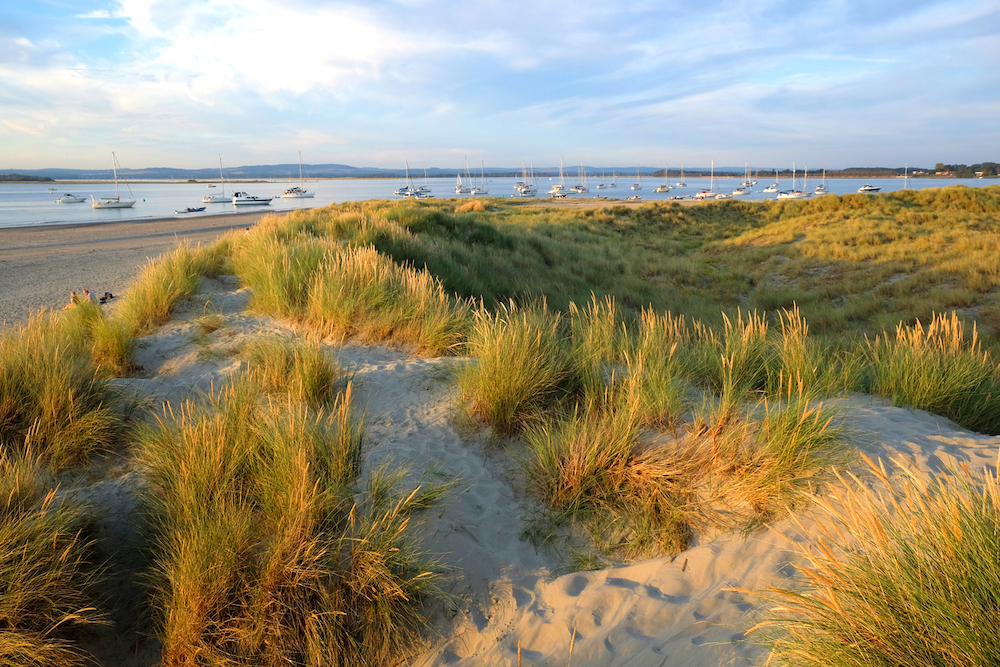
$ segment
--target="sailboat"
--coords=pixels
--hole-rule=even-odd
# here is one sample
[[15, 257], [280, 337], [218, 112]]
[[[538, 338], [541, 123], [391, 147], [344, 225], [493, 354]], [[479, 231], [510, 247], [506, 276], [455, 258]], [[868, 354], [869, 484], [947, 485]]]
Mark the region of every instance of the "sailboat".
[[733, 196], [738, 196], [748, 194], [751, 190], [752, 184], [751, 173], [748, 166], [748, 163], [745, 163], [745, 167], [744, 178], [739, 187], [735, 189], [732, 193]]
[[821, 184], [816, 186], [815, 191], [814, 189], [814, 194], [818, 195], [827, 194], [828, 192], [826, 184], [826, 180], [825, 167], [823, 173], [823, 179]]
[[640, 169], [641, 168], [637, 167], [637, 182], [631, 186], [631, 190], [636, 191], [642, 189], [642, 185]]
[[607, 187], [605, 181], [605, 173], [602, 169], [602, 175], [601, 182], [597, 185], [597, 189], [604, 189]]
[[562, 198], [568, 196], [565, 191], [564, 176], [564, 168], [563, 157], [560, 158], [559, 182], [553, 186], [547, 193], [553, 198]]
[[675, 187], [687, 187], [687, 185], [685, 181], [684, 174], [683, 165], [681, 168], [681, 175], [680, 179], [675, 185]]
[[404, 164], [405, 184], [403, 187], [395, 189], [393, 192], [394, 195], [403, 196], [408, 196], [411, 192], [415, 191], [412, 186], [412, 182], [409, 174], [408, 161], [404, 156]]
[[132, 208], [136, 202], [127, 181], [123, 174], [123, 179], [129, 192], [131, 199], [126, 200], [122, 200], [120, 196], [118, 184], [117, 170], [120, 166], [114, 152], [112, 152], [112, 163], [116, 194], [115, 198], [103, 198], [95, 199], [91, 194], [92, 202], [92, 207], [96, 209], [113, 208]]
[[610, 183], [608, 183], [606, 187], [610, 189], [611, 188], [616, 188], [616, 173], [613, 169], [613, 174]]
[[800, 190], [795, 190], [795, 164], [793, 161], [792, 180], [792, 189], [788, 191], [782, 191], [777, 194], [777, 199], [780, 200], [803, 199], [807, 196]]
[[778, 172], [779, 171], [775, 170], [775, 181], [763, 190], [764, 193], [774, 193], [778, 192], [779, 188], [778, 177]]
[[[462, 182], [461, 173], [456, 173], [456, 179], [455, 194], [471, 194], [471, 187]], [[466, 180], [471, 183], [471, 177], [469, 173], [467, 158], [465, 162]]]
[[534, 182], [533, 163], [530, 166], [530, 170], [524, 166], [522, 161], [522, 179], [521, 186], [518, 188], [519, 196], [524, 198], [536, 196], [537, 192]]
[[712, 159], [711, 165], [710, 187], [706, 190], [704, 189], [694, 195], [694, 199], [699, 200], [711, 198], [717, 198], [718, 194], [715, 192], [714, 171], [714, 161]]
[[653, 192], [660, 193], [665, 193], [669, 192], [671, 188], [669, 184], [669, 167], [665, 165], [664, 183], [658, 186]]
[[571, 188], [575, 193], [585, 193], [589, 192], [586, 170], [581, 160], [578, 174], [580, 182]]
[[300, 182], [299, 186], [295, 186], [285, 189], [281, 197], [284, 198], [313, 198], [316, 194], [309, 191], [304, 188], [304, 183], [302, 173], [301, 150], [298, 154], [299, 158]]
[[471, 194], [474, 195], [480, 194], [484, 195], [489, 194], [487, 183], [485, 176], [485, 172], [484, 161], [481, 161], [481, 181], [479, 185], [477, 185], [471, 189]]
[[231, 195], [225, 195], [225, 180], [222, 163], [221, 155], [219, 156], [220, 168], [220, 180], [222, 188], [221, 194], [215, 194], [207, 195], [203, 198], [202, 202], [207, 204], [212, 203], [231, 203], [232, 199]]

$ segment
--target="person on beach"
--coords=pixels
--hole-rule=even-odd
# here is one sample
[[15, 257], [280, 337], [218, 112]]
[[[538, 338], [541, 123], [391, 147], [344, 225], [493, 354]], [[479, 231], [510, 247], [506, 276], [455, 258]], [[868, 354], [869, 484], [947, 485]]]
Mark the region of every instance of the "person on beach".
[[104, 304], [114, 298], [113, 294], [109, 292], [105, 292], [103, 296], [101, 297], [100, 298], [100, 304]]
[[89, 290], [85, 289], [83, 293], [83, 298], [92, 303], [96, 303], [96, 297]]
[[64, 310], [75, 308], [79, 301], [78, 293], [72, 290], [70, 298], [70, 302], [64, 308]]

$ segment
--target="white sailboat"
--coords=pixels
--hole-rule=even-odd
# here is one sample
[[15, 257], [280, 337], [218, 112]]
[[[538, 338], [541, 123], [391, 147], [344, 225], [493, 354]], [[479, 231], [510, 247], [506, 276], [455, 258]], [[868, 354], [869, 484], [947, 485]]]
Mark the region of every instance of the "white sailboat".
[[735, 189], [732, 193], [733, 196], [738, 196], [747, 194], [751, 192], [752, 184], [751, 174], [747, 163], [745, 163], [745, 167], [744, 178], [739, 187]]
[[613, 169], [613, 174], [610, 183], [608, 183], [606, 187], [610, 189], [612, 188], [616, 188], [616, 173]]
[[299, 160], [300, 182], [298, 186], [294, 186], [290, 188], [285, 189], [282, 195], [282, 198], [313, 198], [316, 194], [305, 189], [302, 173], [301, 151], [298, 152]]
[[579, 182], [570, 189], [577, 193], [585, 193], [589, 192], [586, 170], [581, 160], [578, 174]]
[[681, 170], [681, 174], [680, 179], [675, 185], [675, 187], [687, 187], [687, 185], [684, 176], [684, 170], [682, 165], [680, 172]]
[[806, 195], [802, 191], [795, 188], [795, 177], [796, 169], [795, 164], [793, 161], [792, 180], [792, 189], [787, 191], [782, 191], [777, 194], [777, 199], [781, 200], [805, 199]]
[[565, 191], [564, 176], [564, 168], [563, 157], [560, 158], [559, 178], [559, 182], [550, 189], [547, 194], [554, 198], [560, 198], [568, 196]]
[[485, 176], [485, 172], [484, 161], [481, 161], [481, 179], [480, 183], [471, 189], [471, 195], [484, 195], [489, 194], [487, 183]]
[[666, 193], [670, 191], [671, 187], [669, 184], [669, 167], [665, 165], [664, 183], [660, 185], [655, 188], [654, 192], [659, 193]]
[[694, 195], [694, 199], [699, 200], [713, 198], [717, 198], [718, 194], [715, 192], [714, 169], [714, 160], [711, 161], [710, 186], [707, 190], [704, 189]]
[[[471, 186], [463, 182], [461, 175], [461, 173], [456, 173], [456, 179], [455, 194], [471, 194]], [[466, 158], [465, 164], [466, 178], [466, 182], [471, 183], [471, 178], [469, 174], [468, 164]]]
[[129, 192], [130, 199], [124, 200], [120, 197], [117, 174], [117, 170], [120, 166], [114, 152], [112, 152], [112, 164], [116, 194], [114, 198], [101, 198], [95, 199], [91, 194], [92, 202], [92, 207], [96, 209], [115, 208], [129, 208], [133, 207], [136, 201], [124, 176], [122, 177]]
[[823, 173], [823, 179], [821, 184], [816, 186], [815, 191], [814, 189], [814, 194], [818, 195], [827, 194], [828, 190], [826, 184], [826, 180], [825, 167]]
[[404, 157], [404, 171], [405, 185], [394, 190], [392, 194], [399, 196], [409, 196], [411, 192], [415, 192], [409, 173], [408, 164], [408, 159]]
[[778, 172], [779, 171], [775, 170], [775, 181], [763, 190], [764, 193], [774, 193], [778, 192], [779, 188], [778, 176]]
[[605, 173], [602, 169], [602, 175], [601, 182], [595, 187], [598, 189], [604, 189], [607, 187], [605, 181]]
[[521, 198], [534, 197], [537, 195], [537, 191], [534, 180], [533, 167], [533, 162], [530, 166], [530, 171], [522, 164], [522, 183], [518, 190]]
[[225, 194], [225, 181], [221, 156], [219, 156], [220, 168], [220, 182], [222, 187], [221, 194], [215, 194], [207, 195], [203, 198], [202, 202], [207, 204], [212, 203], [231, 203], [233, 196]]
[[631, 186], [631, 190], [635, 191], [642, 190], [642, 185], [640, 169], [641, 168], [637, 167], [637, 181]]

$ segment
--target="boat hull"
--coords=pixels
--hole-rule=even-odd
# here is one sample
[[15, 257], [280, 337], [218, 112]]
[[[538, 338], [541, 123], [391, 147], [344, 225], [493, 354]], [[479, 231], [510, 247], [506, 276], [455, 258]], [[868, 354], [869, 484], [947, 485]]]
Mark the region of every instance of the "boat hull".
[[95, 200], [92, 204], [92, 208], [97, 209], [107, 209], [128, 208], [132, 208], [136, 202], [133, 200]]

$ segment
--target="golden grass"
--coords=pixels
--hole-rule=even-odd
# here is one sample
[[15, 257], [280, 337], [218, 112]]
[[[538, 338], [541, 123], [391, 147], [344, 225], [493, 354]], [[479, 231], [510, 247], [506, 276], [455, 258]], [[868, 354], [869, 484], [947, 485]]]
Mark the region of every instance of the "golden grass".
[[803, 543], [790, 542], [803, 564], [799, 566], [803, 588], [768, 588], [766, 620], [754, 628], [766, 637], [775, 664], [827, 666], [954, 665], [958, 667], [997, 664], [1000, 659], [1000, 638], [995, 631], [1000, 622], [997, 592], [1000, 588], [1000, 562], [996, 555], [997, 537], [1000, 533], [1000, 484], [994, 471], [977, 474], [965, 469], [930, 477], [907, 469], [905, 480], [891, 480], [883, 467], [868, 460], [870, 472], [879, 485], [855, 476], [840, 476], [839, 483], [816, 507], [822, 530]]

